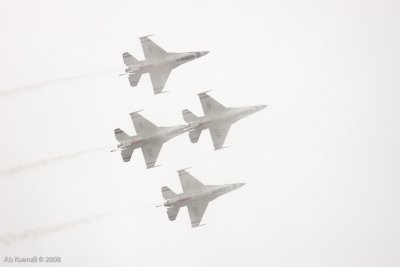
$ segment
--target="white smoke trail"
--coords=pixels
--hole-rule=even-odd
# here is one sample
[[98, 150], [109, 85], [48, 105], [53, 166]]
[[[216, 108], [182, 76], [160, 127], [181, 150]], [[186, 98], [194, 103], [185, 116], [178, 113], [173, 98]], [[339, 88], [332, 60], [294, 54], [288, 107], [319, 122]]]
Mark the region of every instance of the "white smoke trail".
[[16, 233], [9, 233], [3, 236], [0, 236], [0, 243], [7, 246], [20, 241], [27, 239], [33, 239], [44, 236], [49, 235], [54, 233], [66, 231], [77, 227], [81, 225], [100, 220], [115, 213], [113, 212], [106, 212], [101, 214], [90, 216], [82, 217], [78, 219], [49, 226], [41, 228], [36, 228], [28, 229], [22, 232]]
[[113, 211], [104, 212], [96, 215], [81, 217], [75, 220], [64, 222], [57, 224], [44, 227], [34, 228], [28, 229], [22, 232], [13, 233], [9, 233], [0, 237], [0, 245], [4, 245], [6, 246], [25, 240], [34, 239], [57, 233], [66, 231], [71, 230], [79, 226], [90, 223], [98, 221], [120, 213], [127, 213], [136, 212], [140, 210], [145, 210], [156, 207], [153, 205], [142, 205], [144, 206], [128, 207], [122, 207]]
[[71, 159], [78, 157], [82, 155], [94, 152], [101, 150], [109, 149], [111, 147], [109, 146], [105, 146], [103, 147], [99, 147], [72, 153], [52, 157], [27, 164], [16, 166], [8, 169], [2, 170], [0, 170], [0, 176], [8, 176], [21, 172], [30, 170], [38, 167], [42, 167], [55, 162], [60, 161]]
[[63, 78], [38, 82], [8, 90], [0, 91], [0, 97], [12, 96], [13, 95], [18, 93], [22, 93], [35, 90], [41, 89], [48, 86], [68, 82], [79, 80], [81, 80], [93, 77], [107, 74], [116, 73], [116, 70], [104, 70], [104, 71], [75, 75]]

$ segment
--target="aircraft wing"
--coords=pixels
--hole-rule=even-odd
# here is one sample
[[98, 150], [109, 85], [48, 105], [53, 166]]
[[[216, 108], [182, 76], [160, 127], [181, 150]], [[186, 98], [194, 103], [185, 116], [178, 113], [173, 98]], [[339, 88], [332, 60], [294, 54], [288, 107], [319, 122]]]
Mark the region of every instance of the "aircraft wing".
[[204, 187], [204, 185], [184, 169], [178, 171], [179, 176], [183, 192], [186, 192]]
[[221, 125], [212, 126], [209, 128], [211, 136], [213, 141], [215, 151], [216, 150], [221, 149], [223, 146], [225, 140], [229, 131], [231, 125], [229, 124], [222, 125], [220, 124]]
[[149, 72], [151, 79], [152, 84], [153, 86], [154, 94], [158, 94], [161, 93], [170, 74], [173, 68], [173, 67], [169, 65], [165, 65], [154, 69]]
[[203, 110], [204, 114], [206, 115], [214, 113], [218, 111], [224, 110], [227, 108], [221, 104], [211, 97], [206, 93], [201, 93], [200, 92], [199, 97]]
[[204, 199], [200, 199], [190, 202], [187, 206], [188, 210], [191, 221], [191, 223], [192, 227], [196, 227], [199, 226], [203, 216], [207, 208], [209, 201]]
[[139, 134], [147, 132], [153, 129], [154, 129], [158, 127], [145, 118], [137, 112], [132, 112], [134, 113], [130, 113], [131, 118], [134, 125], [135, 130], [137, 134]]
[[144, 54], [146, 59], [157, 59], [167, 55], [167, 52], [156, 44], [150, 39], [149, 40], [148, 36], [145, 36], [140, 38], [141, 43], [143, 51]]
[[162, 143], [158, 143], [152, 142], [154, 143], [148, 143], [141, 147], [144, 158], [146, 163], [146, 167], [149, 168], [155, 167], [154, 166], [158, 157], [163, 144]]

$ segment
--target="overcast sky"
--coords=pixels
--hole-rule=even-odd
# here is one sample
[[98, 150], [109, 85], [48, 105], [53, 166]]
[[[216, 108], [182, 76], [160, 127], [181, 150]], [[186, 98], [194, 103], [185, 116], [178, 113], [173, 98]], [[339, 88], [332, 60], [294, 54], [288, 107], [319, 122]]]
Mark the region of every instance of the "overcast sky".
[[[399, 118], [400, 80], [400, 2], [395, 0], [275, 1], [30, 1], [1, 0], [0, 5], [0, 92], [23, 88], [19, 93], [0, 95], [0, 171], [56, 157], [67, 158], [21, 172], [0, 176], [0, 235], [3, 239], [13, 233], [19, 235], [19, 239], [7, 245], [0, 243], [0, 266], [20, 266], [2, 262], [5, 256], [60, 256], [63, 266], [256, 266], [298, 267], [400, 266], [400, 122]], [[113, 129], [120, 128], [134, 135], [129, 113], [141, 109], [142, 114], [158, 126], [183, 125], [181, 110], [187, 108], [198, 115], [204, 115], [196, 93], [213, 89], [209, 94], [227, 107], [267, 104], [267, 108], [234, 124], [225, 142], [229, 148], [214, 152], [209, 132], [204, 132], [196, 145], [184, 134], [164, 144], [158, 160], [159, 167], [147, 170], [140, 150], [134, 152], [131, 162], [123, 163], [119, 154], [103, 149], [72, 158], [67, 155], [115, 144]], [[121, 53], [129, 52], [138, 59], [144, 59], [138, 36], [155, 34], [151, 39], [169, 52], [209, 50], [211, 54], [174, 69], [166, 85], [167, 94], [154, 96], [149, 76], [145, 74], [136, 88], [130, 87], [126, 77], [117, 76], [123, 69]], [[153, 207], [162, 201], [160, 189], [164, 184], [180, 194], [181, 188], [176, 170], [187, 167], [204, 185], [243, 182], [247, 185], [212, 202], [203, 217], [204, 228], [191, 229], [187, 210], [182, 208], [175, 222], [170, 222], [164, 209]], [[38, 234], [39, 229], [48, 229], [46, 234]]]

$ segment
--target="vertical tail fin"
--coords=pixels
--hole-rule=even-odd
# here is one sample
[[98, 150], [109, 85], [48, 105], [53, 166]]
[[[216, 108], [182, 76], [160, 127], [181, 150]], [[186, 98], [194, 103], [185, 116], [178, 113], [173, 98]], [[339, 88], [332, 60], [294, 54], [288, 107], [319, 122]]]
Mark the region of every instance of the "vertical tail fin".
[[134, 65], [138, 63], [139, 63], [139, 61], [133, 57], [130, 53], [126, 52], [122, 54], [123, 60], [125, 65], [128, 66]]
[[123, 131], [119, 128], [118, 128], [114, 130], [115, 137], [118, 142], [120, 142], [126, 140], [130, 138], [130, 136], [128, 135]]
[[176, 192], [175, 194], [171, 189], [166, 186], [163, 186], [161, 189], [163, 198], [165, 199], [169, 199], [175, 196], [176, 196]]
[[182, 112], [183, 117], [185, 121], [186, 122], [188, 123], [198, 118], [197, 116], [187, 109], [184, 109]]

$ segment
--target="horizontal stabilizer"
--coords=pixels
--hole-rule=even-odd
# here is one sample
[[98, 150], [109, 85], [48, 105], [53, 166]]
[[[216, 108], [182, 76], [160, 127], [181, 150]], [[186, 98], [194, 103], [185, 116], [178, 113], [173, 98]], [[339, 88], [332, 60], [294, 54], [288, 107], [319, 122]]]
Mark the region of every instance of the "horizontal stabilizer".
[[114, 130], [114, 135], [115, 133], [116, 140], [120, 142], [126, 140], [130, 138], [130, 136], [128, 135], [123, 131], [119, 128], [118, 128]]
[[130, 53], [126, 52], [122, 54], [123, 60], [125, 65], [128, 66], [134, 65], [139, 63], [139, 61], [133, 57]]
[[195, 129], [197, 130], [193, 130], [189, 132], [189, 137], [192, 143], [197, 143], [201, 134], [202, 130]]
[[134, 73], [130, 73], [128, 77], [129, 82], [131, 87], [135, 87], [139, 83], [142, 73], [140, 72], [136, 72]]
[[183, 117], [185, 122], [189, 123], [190, 122], [196, 120], [198, 117], [189, 110], [188, 109], [184, 109], [182, 112]]
[[175, 220], [178, 214], [180, 207], [175, 207], [177, 206], [169, 208], [167, 210], [167, 214], [170, 221], [171, 221]]
[[163, 198], [165, 199], [169, 199], [176, 196], [176, 192], [175, 194], [169, 187], [165, 186], [164, 185], [161, 189]]
[[121, 150], [121, 157], [122, 157], [124, 162], [129, 162], [132, 156], [134, 149], [133, 145], [132, 145], [127, 148], [123, 150]]

